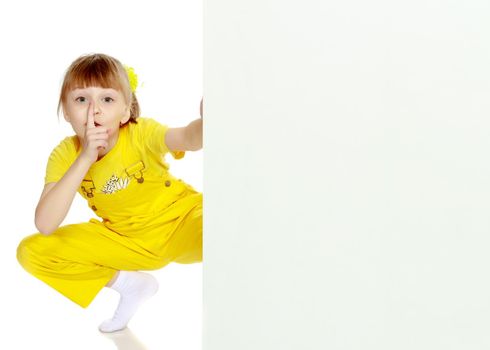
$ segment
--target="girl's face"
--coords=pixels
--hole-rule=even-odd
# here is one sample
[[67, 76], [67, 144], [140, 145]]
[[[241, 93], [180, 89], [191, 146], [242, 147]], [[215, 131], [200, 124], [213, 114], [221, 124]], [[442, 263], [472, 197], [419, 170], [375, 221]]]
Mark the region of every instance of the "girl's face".
[[109, 138], [117, 138], [120, 123], [126, 123], [130, 117], [130, 107], [126, 102], [123, 94], [119, 91], [111, 88], [93, 87], [86, 88], [77, 88], [69, 92], [63, 107], [65, 120], [71, 124], [73, 129], [81, 141], [83, 140], [87, 126], [88, 109], [90, 101], [94, 106], [94, 118], [95, 126], [103, 126], [110, 129]]

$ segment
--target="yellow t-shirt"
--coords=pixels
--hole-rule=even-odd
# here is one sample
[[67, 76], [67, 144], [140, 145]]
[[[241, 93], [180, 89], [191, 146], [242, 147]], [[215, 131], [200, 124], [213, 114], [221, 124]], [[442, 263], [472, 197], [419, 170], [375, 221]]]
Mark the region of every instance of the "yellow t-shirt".
[[[164, 141], [168, 126], [161, 124], [153, 119], [140, 117], [136, 123], [129, 123], [120, 129], [117, 142], [113, 148], [99, 160], [92, 164], [84, 178], [78, 191], [88, 202], [89, 207], [99, 216], [105, 218], [121, 218], [137, 215], [147, 215], [158, 212], [175, 201], [182, 196], [186, 189], [196, 192], [191, 186], [176, 178], [169, 173], [169, 166], [164, 160], [165, 153], [171, 153], [176, 160], [184, 157], [186, 151], [169, 151]], [[77, 135], [73, 135], [65, 138], [53, 149], [48, 160], [46, 168], [45, 183], [59, 181], [77, 158], [82, 150]]]

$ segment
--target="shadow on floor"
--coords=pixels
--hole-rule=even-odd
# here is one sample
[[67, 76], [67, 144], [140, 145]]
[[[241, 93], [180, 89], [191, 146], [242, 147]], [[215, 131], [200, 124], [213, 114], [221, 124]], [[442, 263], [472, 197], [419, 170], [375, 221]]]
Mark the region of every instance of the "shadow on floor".
[[113, 341], [117, 348], [117, 350], [149, 350], [134, 334], [128, 327], [123, 330], [111, 333], [101, 333], [107, 338]]

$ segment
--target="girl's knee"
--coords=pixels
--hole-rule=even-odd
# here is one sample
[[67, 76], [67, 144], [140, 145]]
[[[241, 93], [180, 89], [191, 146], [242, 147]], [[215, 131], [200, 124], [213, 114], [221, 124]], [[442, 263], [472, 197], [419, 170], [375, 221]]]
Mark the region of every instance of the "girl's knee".
[[31, 253], [29, 246], [31, 245], [31, 236], [27, 237], [25, 237], [19, 244], [17, 248], [17, 252], [16, 255], [18, 262], [23, 266], [25, 266], [26, 262], [29, 260]]
[[17, 248], [17, 254], [16, 254], [18, 262], [26, 269], [31, 265], [41, 253], [38, 248], [43, 247], [39, 241], [43, 238], [47, 236], [40, 234], [42, 233], [38, 233], [26, 237], [22, 239]]

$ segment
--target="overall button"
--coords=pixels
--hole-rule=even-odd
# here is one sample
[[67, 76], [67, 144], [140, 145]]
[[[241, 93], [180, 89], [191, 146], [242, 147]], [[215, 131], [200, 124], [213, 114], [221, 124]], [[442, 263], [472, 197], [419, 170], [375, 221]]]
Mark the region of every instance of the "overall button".
[[171, 181], [170, 180], [166, 180], [165, 182], [165, 186], [168, 187], [171, 185]]
[[96, 206], [94, 205], [93, 204], [91, 208], [95, 211], [97, 210]]

